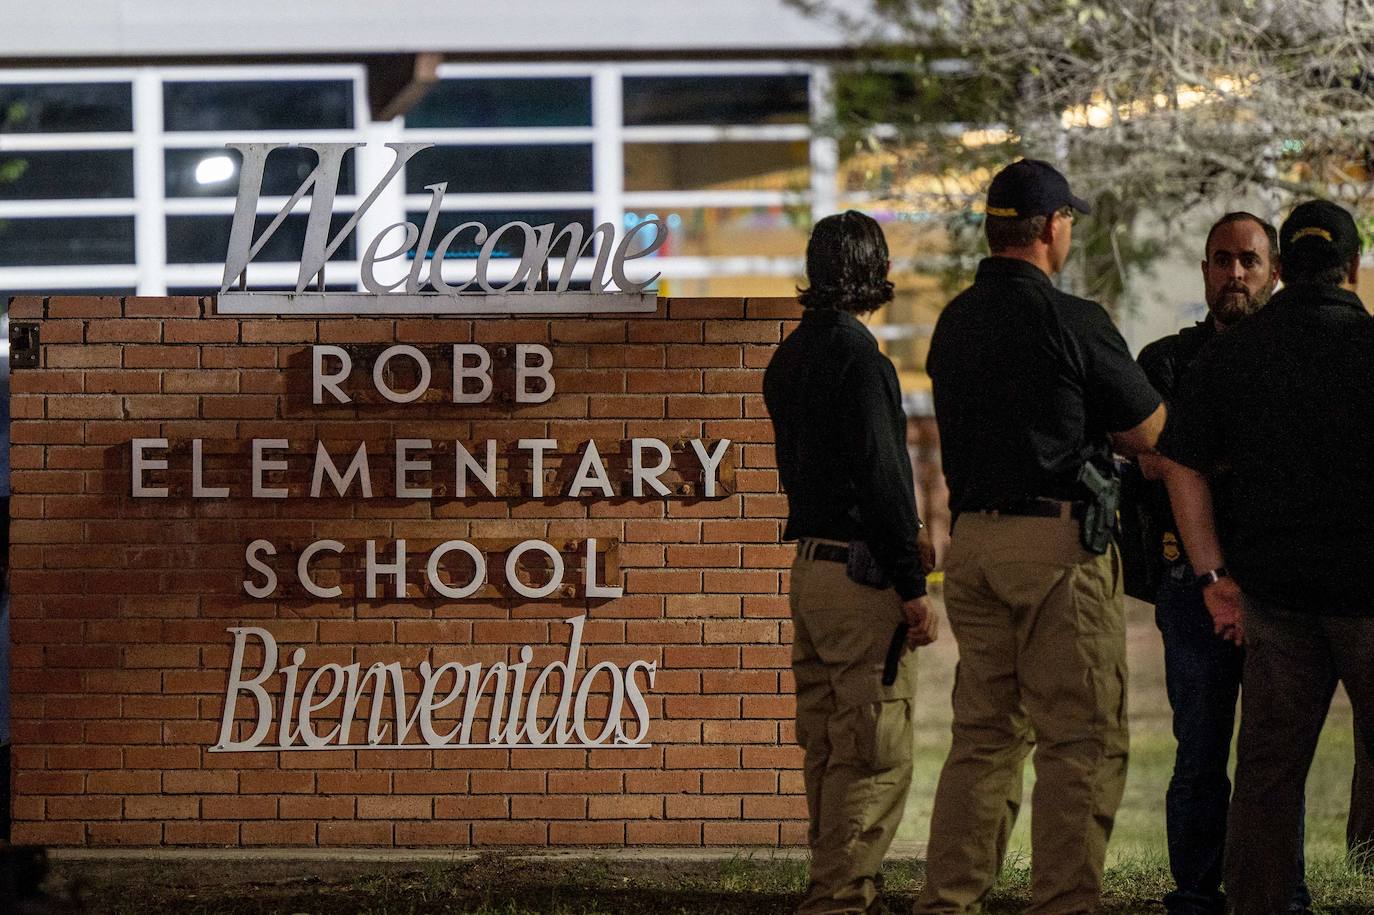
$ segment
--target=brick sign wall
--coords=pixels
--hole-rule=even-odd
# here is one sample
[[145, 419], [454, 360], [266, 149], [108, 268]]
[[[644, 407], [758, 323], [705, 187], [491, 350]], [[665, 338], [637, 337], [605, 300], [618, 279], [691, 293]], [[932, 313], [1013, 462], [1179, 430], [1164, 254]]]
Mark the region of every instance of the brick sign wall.
[[[804, 804], [793, 732], [786, 589], [792, 547], [778, 544], [786, 500], [779, 492], [761, 386], [764, 365], [798, 313], [792, 300], [676, 299], [643, 316], [534, 319], [216, 318], [209, 298], [16, 298], [10, 320], [38, 324], [40, 366], [13, 371], [11, 568], [15, 841], [63, 845], [187, 845], [786, 844], [804, 842]], [[636, 678], [649, 721], [646, 745], [431, 748], [411, 729], [404, 749], [368, 749], [364, 702], [347, 748], [215, 752], [225, 736], [248, 743], [259, 709], [250, 686], [236, 694], [236, 716], [222, 732], [236, 634], [270, 632], [286, 671], [261, 680], [274, 709], [264, 746], [300, 730], [280, 709], [322, 665], [397, 665], [400, 693], [413, 701], [433, 667], [505, 662], [513, 673], [525, 645], [529, 679], [552, 662], [642, 664]], [[465, 599], [442, 598], [426, 582], [425, 558], [436, 543], [464, 539], [486, 557], [488, 582]], [[433, 360], [432, 385], [420, 399], [397, 405], [378, 395], [371, 370], [382, 351], [400, 342]], [[505, 559], [520, 540], [550, 543], [565, 567], [561, 586], [544, 599], [523, 598], [506, 579]], [[365, 442], [375, 496], [311, 491], [315, 449], [327, 447], [340, 472]], [[451, 344], [481, 344], [491, 360], [492, 395], [485, 403], [453, 403]], [[542, 344], [552, 356], [556, 393], [543, 403], [519, 403], [514, 351], [519, 344]], [[342, 347], [354, 368], [341, 386], [352, 401], [314, 403], [313, 346]], [[633, 439], [663, 440], [672, 460], [660, 478], [669, 495], [631, 493]], [[496, 492], [456, 493], [457, 444], [478, 457], [486, 439], [498, 448]], [[408, 542], [404, 598], [384, 572], [367, 598], [366, 541], [388, 562], [399, 539]], [[615, 494], [565, 495], [592, 441]], [[260, 457], [286, 463], [262, 473], [261, 485], [286, 489], [287, 498], [253, 497], [253, 440], [287, 440]], [[401, 456], [429, 462], [405, 472], [405, 486], [429, 488], [427, 498], [395, 498], [398, 438], [431, 443]], [[315, 597], [296, 576], [299, 553], [324, 538], [342, 548], [319, 555], [312, 582], [341, 596]], [[605, 676], [585, 696], [589, 731], [599, 731], [614, 697]], [[514, 569], [527, 589], [551, 578], [553, 560], [535, 551]], [[245, 681], [265, 665], [263, 639], [244, 636], [237, 659]], [[396, 391], [415, 387], [418, 362], [398, 358], [380, 376]], [[706, 446], [729, 439], [710, 488], [691, 440]], [[266, 581], [244, 552], [256, 540], [272, 544], [257, 560], [278, 579], [264, 598], [244, 592]], [[539, 471], [518, 441], [554, 439]], [[477, 561], [450, 553], [449, 581], [465, 579]], [[479, 705], [471, 743], [486, 742], [490, 697]], [[317, 734], [340, 720], [337, 702], [316, 712]], [[445, 732], [462, 713], [460, 701], [434, 715]], [[380, 720], [395, 721], [395, 692], [381, 694]], [[568, 659], [572, 619], [582, 616], [579, 654]], [[194, 498], [192, 488], [228, 487], [228, 497]], [[594, 597], [588, 588], [623, 587], [623, 597]], [[134, 481], [168, 495], [135, 499]], [[554, 714], [553, 679], [539, 714]], [[633, 738], [636, 718], [627, 700], [622, 715]], [[140, 454], [133, 441], [167, 441]]]

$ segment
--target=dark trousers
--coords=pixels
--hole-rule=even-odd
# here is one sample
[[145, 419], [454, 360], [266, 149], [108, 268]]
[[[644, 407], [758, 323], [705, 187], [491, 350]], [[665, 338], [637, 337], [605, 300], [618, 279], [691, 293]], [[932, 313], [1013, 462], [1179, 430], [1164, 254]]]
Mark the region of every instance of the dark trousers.
[[1337, 681], [1345, 685], [1355, 716], [1357, 739], [1363, 740], [1368, 755], [1374, 730], [1374, 617], [1353, 618], [1297, 613], [1251, 598], [1246, 605], [1244, 622], [1247, 645], [1243, 679], [1242, 714], [1235, 789], [1229, 818], [1225, 868], [1228, 897], [1238, 915], [1272, 915], [1291, 897], [1300, 875], [1293, 863], [1302, 844], [1303, 800], [1306, 778]]
[[[1171, 871], [1177, 887], [1163, 899], [1171, 915], [1207, 915], [1224, 912], [1225, 898], [1221, 890], [1227, 817], [1231, 793], [1228, 764], [1245, 651], [1214, 635], [1211, 620], [1189, 566], [1180, 563], [1165, 570], [1156, 605], [1156, 621], [1163, 637], [1167, 693], [1173, 713], [1173, 730], [1177, 745], [1175, 764], [1166, 795], [1166, 828]], [[1299, 882], [1291, 906], [1300, 910], [1311, 902], [1304, 882]], [[1296, 865], [1299, 875], [1304, 867], [1300, 842]]]
[[1355, 737], [1355, 768], [1352, 780], [1351, 805], [1347, 826], [1347, 841], [1352, 865], [1367, 873], [1374, 873], [1374, 754], [1370, 751], [1374, 744], [1374, 739], [1362, 737], [1357, 726]]

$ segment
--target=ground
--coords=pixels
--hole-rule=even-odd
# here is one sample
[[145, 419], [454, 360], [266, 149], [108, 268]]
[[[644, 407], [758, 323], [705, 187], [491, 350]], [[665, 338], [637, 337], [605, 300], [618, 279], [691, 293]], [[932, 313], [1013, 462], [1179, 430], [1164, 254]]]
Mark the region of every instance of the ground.
[[[793, 911], [805, 882], [806, 860], [793, 851], [635, 851], [458, 853], [411, 861], [386, 853], [339, 861], [317, 854], [298, 859], [215, 858], [199, 852], [138, 861], [66, 856], [55, 859], [47, 886], [51, 903], [33, 912], [190, 913], [478, 913], [484, 915], [631, 913], [783, 913]], [[1148, 606], [1128, 600], [1132, 753], [1127, 789], [1110, 850], [1103, 911], [1109, 913], [1163, 913], [1156, 901], [1169, 889], [1162, 806], [1173, 754], [1159, 640]], [[1374, 878], [1358, 877], [1343, 862], [1344, 828], [1353, 755], [1349, 705], [1342, 694], [1333, 706], [1309, 780], [1307, 823], [1308, 875], [1319, 913], [1374, 915]], [[931, 794], [949, 739], [949, 696], [955, 653], [948, 632], [937, 646], [921, 650], [917, 771], [907, 815], [885, 873], [885, 899], [891, 912], [907, 912], [922, 882], [921, 845], [927, 833]], [[988, 906], [989, 915], [1018, 912], [1028, 900], [1028, 816], [1023, 816], [1012, 839], [1013, 852]]]

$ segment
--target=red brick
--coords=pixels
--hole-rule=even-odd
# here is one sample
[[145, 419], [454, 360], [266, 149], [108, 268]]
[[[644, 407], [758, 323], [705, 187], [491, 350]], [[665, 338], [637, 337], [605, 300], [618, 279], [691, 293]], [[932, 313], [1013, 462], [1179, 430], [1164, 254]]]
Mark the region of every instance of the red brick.
[[[562, 819], [585, 819], [588, 814], [588, 799], [584, 797], [547, 795], [536, 796], [530, 795], [521, 795], [510, 798], [510, 815], [512, 819], [545, 819], [549, 820]], [[591, 798], [594, 803], [599, 798]]]
[[199, 800], [193, 797], [180, 797], [132, 796], [124, 799], [124, 817], [131, 819], [156, 819], [160, 820], [181, 819], [194, 819], [199, 817]]
[[743, 318], [745, 311], [745, 300], [741, 298], [682, 298], [666, 300], [668, 317], [678, 320], [710, 321], [706, 319], [716, 319]]
[[627, 845], [634, 846], [648, 845], [675, 846], [699, 845], [701, 841], [702, 826], [701, 822], [679, 821], [638, 821], [625, 823]]
[[669, 795], [664, 799], [667, 819], [714, 819], [739, 818], [741, 811], [741, 798], [735, 796]]
[[163, 337], [160, 322], [154, 320], [132, 319], [114, 319], [112, 320], [93, 320], [86, 326], [86, 342], [91, 343], [159, 343]]
[[239, 824], [223, 822], [191, 822], [179, 821], [164, 824], [164, 840], [168, 845], [211, 846], [233, 846], [239, 843]]
[[334, 821], [318, 823], [318, 843], [322, 846], [388, 846], [393, 844], [394, 825], [386, 822], [361, 822]]
[[291, 846], [314, 845], [316, 837], [316, 824], [309, 822], [249, 822], [241, 824], [241, 841], [246, 846], [260, 845], [265, 846]]
[[117, 297], [89, 296], [54, 296], [48, 299], [47, 318], [120, 318], [122, 314], [121, 300]]
[[[40, 319], [44, 317], [44, 307], [45, 299], [40, 296], [14, 296], [8, 301], [7, 312], [12, 319], [23, 320], [29, 320]], [[0, 305], [6, 305], [3, 301]]]
[[547, 844], [548, 837], [547, 824], [535, 821], [515, 821], [497, 822], [475, 822], [472, 827], [472, 841], [474, 845], [521, 846], [542, 846]]
[[414, 797], [404, 796], [376, 797], [363, 796], [357, 799], [357, 808], [359, 819], [429, 819], [433, 813], [433, 798], [418, 796]]
[[189, 320], [169, 320], [162, 322], [163, 343], [236, 343], [239, 338], [238, 322], [234, 320], [206, 318]]
[[113, 348], [123, 353], [123, 365], [127, 368], [197, 368], [200, 360], [200, 351], [198, 347], [189, 346], [141, 345], [129, 345]]
[[193, 297], [142, 297], [133, 296], [124, 298], [124, 315], [131, 318], [143, 317], [199, 318], [202, 313], [203, 307], [201, 299]]
[[735, 823], [707, 822], [703, 824], [703, 845], [777, 845], [779, 841], [779, 826], [774, 823], [762, 823], [740, 822]]
[[87, 825], [89, 844], [95, 846], [147, 846], [162, 844], [162, 824], [146, 822], [100, 822]]

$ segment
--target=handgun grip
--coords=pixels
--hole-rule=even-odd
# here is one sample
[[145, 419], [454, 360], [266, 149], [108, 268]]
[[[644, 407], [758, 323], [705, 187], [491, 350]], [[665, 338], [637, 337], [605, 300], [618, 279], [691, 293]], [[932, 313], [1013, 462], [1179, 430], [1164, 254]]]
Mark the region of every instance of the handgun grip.
[[907, 636], [909, 629], [909, 624], [904, 621], [897, 626], [887, 651], [881, 683], [885, 686], [892, 686], [895, 682], [902, 655], [905, 649]]

